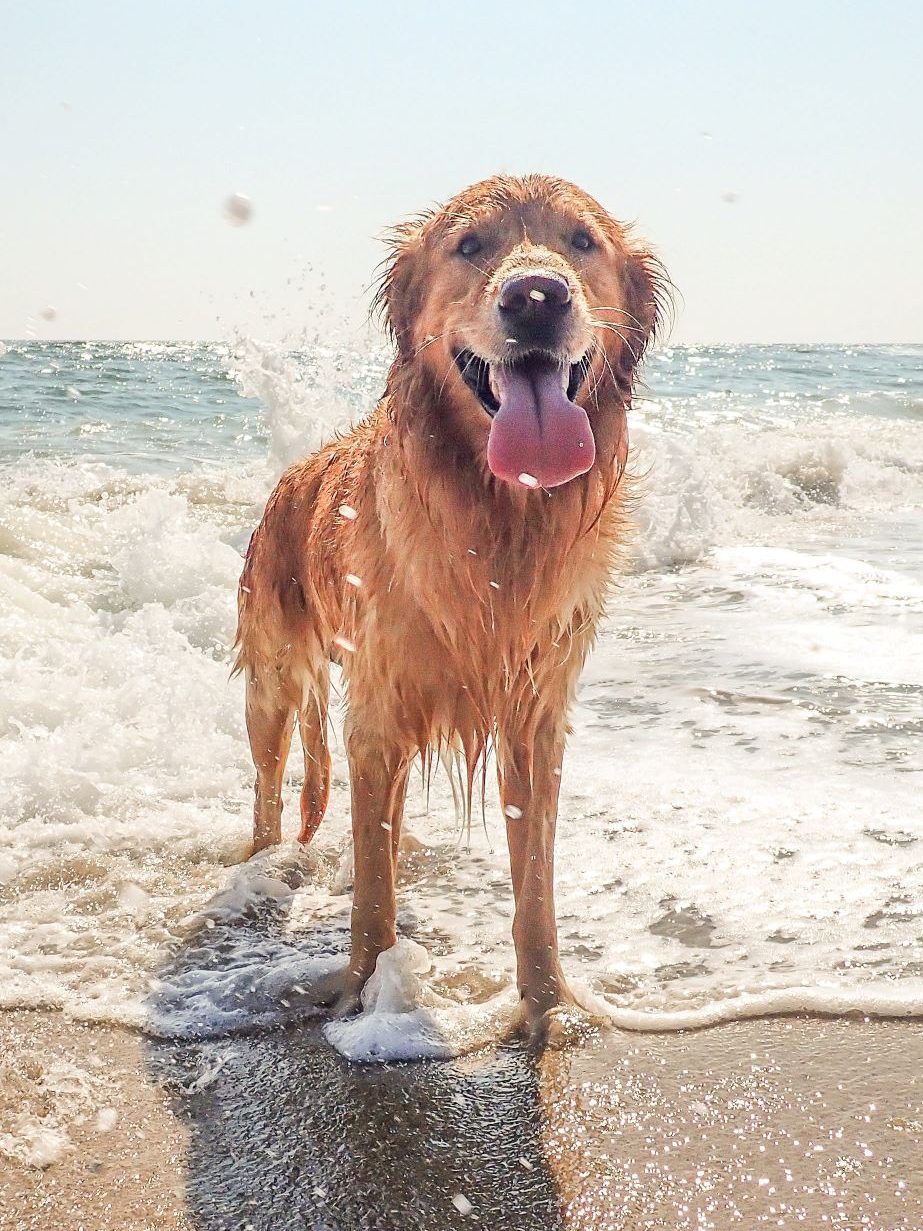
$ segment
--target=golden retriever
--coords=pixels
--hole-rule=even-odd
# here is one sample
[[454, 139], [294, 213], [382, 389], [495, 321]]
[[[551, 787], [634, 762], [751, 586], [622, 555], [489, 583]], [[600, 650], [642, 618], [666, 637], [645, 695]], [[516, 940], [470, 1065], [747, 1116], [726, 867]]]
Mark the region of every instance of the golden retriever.
[[246, 673], [246, 723], [255, 767], [254, 851], [281, 841], [282, 775], [297, 714], [304, 755], [300, 840], [308, 843], [325, 813], [330, 777], [327, 725], [330, 661], [341, 664], [348, 704], [345, 740], [350, 772], [355, 866], [350, 963], [328, 993], [338, 1013], [353, 1010], [380, 953], [396, 943], [395, 865], [410, 763], [454, 746], [467, 763], [469, 802], [476, 768], [493, 745], [508, 839], [515, 910], [512, 928], [524, 1027], [537, 1039], [547, 1030], [550, 1011], [574, 1003], [559, 962], [553, 893], [554, 835], [569, 703], [603, 610], [613, 565], [625, 535], [626, 417], [637, 365], [658, 324], [666, 280], [658, 261], [584, 191], [558, 178], [497, 176], [466, 189], [444, 207], [396, 228], [376, 302], [397, 346], [379, 406], [355, 430], [287, 470], [273, 492], [249, 547], [239, 590], [238, 667]]

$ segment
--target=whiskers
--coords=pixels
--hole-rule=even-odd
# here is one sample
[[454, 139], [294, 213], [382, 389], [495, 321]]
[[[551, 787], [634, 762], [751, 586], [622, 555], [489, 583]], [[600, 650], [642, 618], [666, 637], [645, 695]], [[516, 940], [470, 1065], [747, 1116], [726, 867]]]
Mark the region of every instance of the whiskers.
[[593, 305], [592, 312], [618, 312], [629, 321], [632, 322], [632, 330], [643, 334], [645, 331], [642, 322], [622, 306], [612, 305]]
[[453, 370], [457, 370], [463, 379], [471, 364], [475, 361], [476, 357], [472, 351], [470, 354], [463, 367], [459, 369], [457, 364], [454, 358], [450, 360], [437, 394], [437, 402], [441, 399], [443, 393], [446, 385]]
[[429, 347], [453, 334], [457, 334], [463, 331], [458, 326], [444, 330], [441, 334], [428, 336], [411, 354], [411, 359], [414, 359]]
[[[427, 336], [411, 353], [409, 357], [410, 361], [416, 360], [420, 355], [430, 347], [454, 335], [461, 335], [465, 331], [460, 327], [448, 327], [439, 334]], [[441, 398], [453, 370], [459, 370], [463, 376], [476, 357], [472, 352], [463, 367], [459, 369], [455, 357], [450, 358], [437, 393], [437, 401]]]
[[[639, 362], [643, 348], [643, 330], [622, 323], [618, 325], [590, 316], [590, 323], [594, 329], [611, 333], [626, 347], [636, 365]], [[625, 384], [625, 379], [619, 380], [606, 351], [598, 336], [594, 336], [591, 345], [591, 352], [602, 356], [604, 368], [608, 373], [617, 388]], [[594, 383], [592, 391], [598, 404], [598, 387], [602, 374], [600, 373]], [[625, 332], [642, 335], [640, 339], [629, 340]]]
[[[594, 328], [610, 332], [618, 338], [628, 350], [634, 363], [639, 363], [642, 348], [637, 339], [633, 345], [619, 326], [593, 318], [590, 318]], [[625, 325], [630, 332], [641, 332]]]
[[596, 355], [600, 356], [602, 361], [602, 368], [597, 371], [591, 391], [597, 408], [599, 410], [599, 387], [604, 375], [608, 374], [615, 389], [620, 389], [620, 383], [605, 349], [598, 337], [594, 337], [588, 354], [591, 356]]

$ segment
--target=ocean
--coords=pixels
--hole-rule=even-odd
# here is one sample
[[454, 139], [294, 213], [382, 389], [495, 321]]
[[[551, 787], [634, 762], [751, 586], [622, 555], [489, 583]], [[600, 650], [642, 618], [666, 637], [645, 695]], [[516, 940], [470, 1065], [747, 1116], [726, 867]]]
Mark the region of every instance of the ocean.
[[[580, 688], [564, 770], [558, 844], [558, 912], [564, 968], [622, 1027], [675, 1028], [792, 1009], [923, 1016], [923, 346], [703, 346], [663, 348], [650, 359], [630, 419], [637, 507], [631, 552]], [[124, 1022], [158, 1035], [187, 1037], [261, 1028], [306, 1016], [310, 979], [342, 959], [348, 932], [350, 868], [347, 773], [337, 733], [330, 814], [307, 853], [295, 845], [300, 751], [294, 749], [286, 778], [285, 846], [243, 863], [251, 822], [252, 770], [244, 731], [241, 682], [228, 676], [241, 554], [280, 469], [371, 409], [384, 384], [386, 350], [337, 344], [296, 352], [241, 339], [224, 345], [8, 342], [0, 351], [0, 1006], [57, 1008], [75, 1019]], [[361, 1019], [327, 1028], [331, 1043], [360, 1060], [449, 1054], [495, 1038], [513, 1002], [512, 896], [496, 794], [469, 830], [456, 817], [447, 773], [438, 774], [429, 798], [420, 774], [412, 778], [399, 901], [402, 940], [382, 966]]]

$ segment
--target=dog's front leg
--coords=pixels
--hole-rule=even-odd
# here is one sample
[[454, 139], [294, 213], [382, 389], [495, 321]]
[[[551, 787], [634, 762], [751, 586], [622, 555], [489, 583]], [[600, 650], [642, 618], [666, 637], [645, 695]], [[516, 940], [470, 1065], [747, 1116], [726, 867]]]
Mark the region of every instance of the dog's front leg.
[[561, 768], [565, 739], [564, 713], [545, 713], [536, 721], [523, 714], [523, 725], [500, 733], [500, 776], [501, 798], [505, 816], [515, 903], [513, 930], [517, 964], [517, 979], [527, 1031], [538, 1040], [545, 1034], [549, 1010], [576, 1003], [562, 972], [559, 959], [554, 899], [554, 843]]
[[346, 740], [351, 782], [353, 843], [354, 847], [354, 894], [351, 922], [351, 953], [348, 974], [335, 1008], [336, 1012], [345, 1013], [357, 1009], [362, 988], [375, 968], [378, 955], [396, 943], [396, 908], [395, 883], [397, 836], [400, 831], [410, 759], [408, 751], [359, 723], [350, 723]]

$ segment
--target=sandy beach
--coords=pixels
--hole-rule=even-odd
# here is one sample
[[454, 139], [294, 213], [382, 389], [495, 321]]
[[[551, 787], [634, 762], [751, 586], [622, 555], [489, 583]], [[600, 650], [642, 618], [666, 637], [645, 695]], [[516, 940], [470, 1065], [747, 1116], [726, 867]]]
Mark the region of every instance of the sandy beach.
[[[502, 1231], [531, 1228], [589, 1231], [754, 1227], [919, 1228], [923, 1225], [923, 1033], [915, 1023], [776, 1018], [672, 1035], [596, 1034], [536, 1059], [513, 1045], [447, 1062], [376, 1066], [352, 1066], [329, 1048], [312, 1026], [196, 1044], [156, 1042], [121, 1029], [69, 1023], [59, 1015], [22, 1011], [0, 1018], [4, 1078], [0, 1132], [42, 1126], [58, 1144], [45, 1159], [10, 1157], [11, 1136], [0, 1136], [0, 1227], [65, 1231], [168, 1229], [280, 1231], [291, 1228], [439, 1231], [471, 1224]], [[90, 1082], [82, 1094], [49, 1094], [56, 1072], [83, 1072]]]

